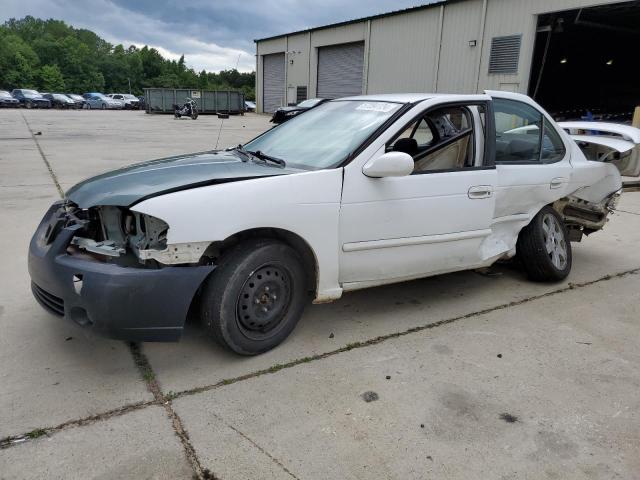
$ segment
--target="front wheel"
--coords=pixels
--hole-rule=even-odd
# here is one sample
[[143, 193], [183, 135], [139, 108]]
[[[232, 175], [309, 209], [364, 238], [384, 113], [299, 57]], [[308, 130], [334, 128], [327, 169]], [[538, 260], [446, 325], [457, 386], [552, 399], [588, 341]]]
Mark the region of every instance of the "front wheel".
[[198, 117], [198, 113], [199, 112], [196, 111], [192, 112], [191, 117], [192, 120], [196, 120]]
[[285, 340], [294, 328], [303, 313], [307, 297], [307, 282], [301, 260], [296, 251], [284, 243], [267, 239], [246, 241], [238, 245], [222, 258], [219, 265], [204, 287], [201, 300], [201, 316], [204, 326], [219, 344], [241, 355], [255, 355], [270, 350]]
[[106, 104], [103, 103], [101, 106], [101, 107], [104, 111], [106, 108]]
[[553, 208], [546, 206], [534, 217], [530, 224], [523, 228], [519, 235], [517, 243], [517, 254], [520, 259], [529, 278], [536, 281], [559, 281], [565, 279], [571, 270], [572, 260], [571, 244], [568, 238], [568, 232], [561, 217]]

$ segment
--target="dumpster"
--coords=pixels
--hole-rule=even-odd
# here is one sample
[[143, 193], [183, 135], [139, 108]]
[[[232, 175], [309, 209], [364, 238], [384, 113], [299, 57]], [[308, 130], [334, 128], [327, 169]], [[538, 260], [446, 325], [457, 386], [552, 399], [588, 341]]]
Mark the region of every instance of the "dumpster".
[[178, 88], [180, 89], [166, 88], [145, 88], [146, 113], [174, 113], [174, 105], [180, 105], [184, 104], [186, 98], [190, 98], [194, 100], [198, 106], [198, 110], [200, 114], [215, 114], [220, 113], [239, 114], [243, 114], [245, 110], [244, 101], [244, 95], [241, 91], [225, 90], [220, 90], [216, 91]]

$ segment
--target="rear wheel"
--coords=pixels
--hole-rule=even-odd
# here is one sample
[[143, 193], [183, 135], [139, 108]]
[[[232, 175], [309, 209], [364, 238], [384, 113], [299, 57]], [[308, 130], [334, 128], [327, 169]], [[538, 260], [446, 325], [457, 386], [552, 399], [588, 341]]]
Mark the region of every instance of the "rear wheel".
[[285, 340], [294, 328], [302, 314], [306, 303], [306, 279], [302, 263], [296, 251], [284, 243], [268, 239], [247, 241], [238, 245], [221, 259], [220, 264], [203, 289], [201, 308], [202, 322], [213, 338], [226, 348], [243, 355], [255, 355], [270, 350]]
[[519, 235], [517, 243], [517, 253], [529, 278], [538, 281], [560, 281], [567, 277], [571, 269], [572, 261], [571, 245], [568, 239], [568, 232], [560, 215], [553, 208], [546, 206], [533, 219], [530, 224], [523, 228]]
[[31, 102], [27, 101], [26, 103], [25, 101], [25, 106], [27, 109], [31, 109], [33, 105], [32, 104]]

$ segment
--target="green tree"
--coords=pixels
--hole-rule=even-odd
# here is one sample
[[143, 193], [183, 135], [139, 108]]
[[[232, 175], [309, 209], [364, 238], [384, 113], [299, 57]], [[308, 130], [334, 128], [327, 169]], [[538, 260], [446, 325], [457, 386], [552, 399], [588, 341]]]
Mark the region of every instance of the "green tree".
[[65, 86], [64, 79], [60, 70], [57, 65], [43, 65], [39, 70], [37, 74], [37, 85], [40, 90], [48, 92], [64, 92]]
[[199, 73], [188, 67], [183, 54], [177, 61], [166, 59], [155, 49], [145, 46], [141, 48], [134, 46], [112, 45], [90, 30], [73, 28], [62, 21], [52, 19], [44, 20], [27, 16], [21, 19], [10, 19], [0, 26], [0, 88], [6, 89], [21, 88], [38, 88], [49, 91], [66, 89], [70, 93], [82, 93], [91, 91], [128, 92], [130, 87], [133, 93], [141, 94], [145, 87], [193, 88], [210, 89], [241, 89], [249, 99], [254, 97], [255, 74], [238, 72], [235, 68], [217, 73], [203, 71]]

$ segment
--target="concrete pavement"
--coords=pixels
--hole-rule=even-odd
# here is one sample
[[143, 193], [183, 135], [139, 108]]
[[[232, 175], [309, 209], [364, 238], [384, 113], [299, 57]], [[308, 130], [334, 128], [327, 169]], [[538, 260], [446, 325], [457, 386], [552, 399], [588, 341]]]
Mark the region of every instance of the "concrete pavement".
[[[485, 273], [465, 272], [347, 294], [334, 304], [311, 306], [290, 338], [276, 350], [254, 358], [241, 358], [224, 352], [204, 337], [197, 325], [190, 325], [180, 344], [143, 344], [141, 354], [122, 343], [93, 337], [80, 328], [47, 314], [31, 299], [26, 263], [27, 242], [48, 205], [57, 198], [56, 182], [64, 189], [89, 175], [144, 159], [238, 144], [269, 127], [265, 116], [249, 115], [224, 120], [202, 115], [196, 122], [135, 112], [41, 111], [0, 110], [0, 223], [3, 228], [0, 247], [4, 254], [0, 286], [0, 439], [11, 437], [0, 450], [0, 478], [187, 478], [212, 474], [219, 478], [634, 478], [640, 468], [640, 437], [638, 412], [638, 273], [640, 266], [640, 193], [626, 194], [607, 228], [574, 245], [574, 269], [567, 282], [552, 285], [531, 283], [512, 265], [500, 265]], [[376, 391], [379, 400], [364, 402], [362, 393]]]

